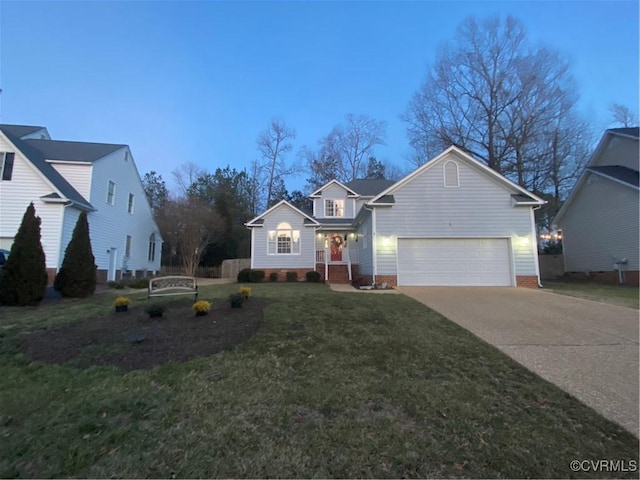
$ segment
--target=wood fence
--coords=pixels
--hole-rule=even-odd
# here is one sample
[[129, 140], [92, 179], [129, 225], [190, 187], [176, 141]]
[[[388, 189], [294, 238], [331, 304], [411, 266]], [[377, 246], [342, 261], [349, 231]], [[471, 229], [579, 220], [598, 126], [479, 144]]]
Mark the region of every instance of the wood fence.
[[[196, 277], [201, 278], [220, 278], [221, 267], [197, 267], [195, 274]], [[185, 275], [185, 272], [181, 266], [162, 266], [160, 271], [160, 275], [164, 276], [169, 275]]]

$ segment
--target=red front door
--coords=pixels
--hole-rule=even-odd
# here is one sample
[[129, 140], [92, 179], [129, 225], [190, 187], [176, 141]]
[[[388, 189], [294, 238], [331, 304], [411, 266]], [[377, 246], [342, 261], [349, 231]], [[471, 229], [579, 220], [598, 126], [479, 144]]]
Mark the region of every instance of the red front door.
[[330, 239], [330, 260], [333, 262], [342, 262], [342, 253], [343, 239], [340, 234], [333, 234]]

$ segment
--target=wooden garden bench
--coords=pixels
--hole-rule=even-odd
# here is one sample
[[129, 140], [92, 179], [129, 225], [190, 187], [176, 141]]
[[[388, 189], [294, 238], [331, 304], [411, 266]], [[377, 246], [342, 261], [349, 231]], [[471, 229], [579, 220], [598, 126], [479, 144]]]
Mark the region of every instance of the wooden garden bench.
[[197, 300], [198, 292], [197, 282], [195, 277], [183, 276], [167, 276], [163, 277], [157, 277], [149, 280], [148, 291], [148, 298], [164, 296], [190, 295], [194, 295], [194, 299]]

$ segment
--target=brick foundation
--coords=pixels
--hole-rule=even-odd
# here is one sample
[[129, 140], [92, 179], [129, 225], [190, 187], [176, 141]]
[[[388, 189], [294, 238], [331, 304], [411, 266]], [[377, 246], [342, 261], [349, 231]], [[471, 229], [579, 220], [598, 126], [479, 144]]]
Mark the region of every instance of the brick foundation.
[[264, 281], [269, 283], [269, 275], [273, 272], [278, 273], [278, 278], [277, 282], [286, 282], [287, 278], [287, 272], [296, 272], [299, 281], [306, 281], [306, 273], [315, 269], [313, 268], [282, 268], [272, 269], [254, 268], [254, 270], [261, 270], [265, 272], [265, 276]]
[[57, 273], [57, 269], [55, 268], [46, 268], [47, 276], [47, 285], [53, 285], [54, 283], [55, 277]]
[[[583, 272], [566, 272], [564, 277], [575, 280], [590, 281], [596, 283], [618, 285], [619, 283], [618, 270], [614, 270], [612, 271], [591, 271], [588, 275]], [[639, 286], [639, 271], [624, 271], [625, 285], [635, 286]]]
[[519, 287], [534, 288], [538, 288], [538, 277], [534, 275], [517, 275], [516, 278], [516, 286]]

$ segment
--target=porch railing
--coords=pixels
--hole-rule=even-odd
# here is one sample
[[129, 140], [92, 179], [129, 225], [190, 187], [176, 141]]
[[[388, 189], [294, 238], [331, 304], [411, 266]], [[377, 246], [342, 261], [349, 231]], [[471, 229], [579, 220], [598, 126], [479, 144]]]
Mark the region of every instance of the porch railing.
[[338, 262], [330, 262], [330, 257], [328, 248], [321, 250], [316, 250], [316, 264], [324, 264], [325, 275], [324, 276], [325, 280], [329, 280], [328, 277], [328, 267], [330, 263], [341, 264], [347, 264], [348, 275], [349, 281], [352, 281], [352, 268], [349, 251], [348, 245], [346, 241], [342, 250], [342, 261]]

